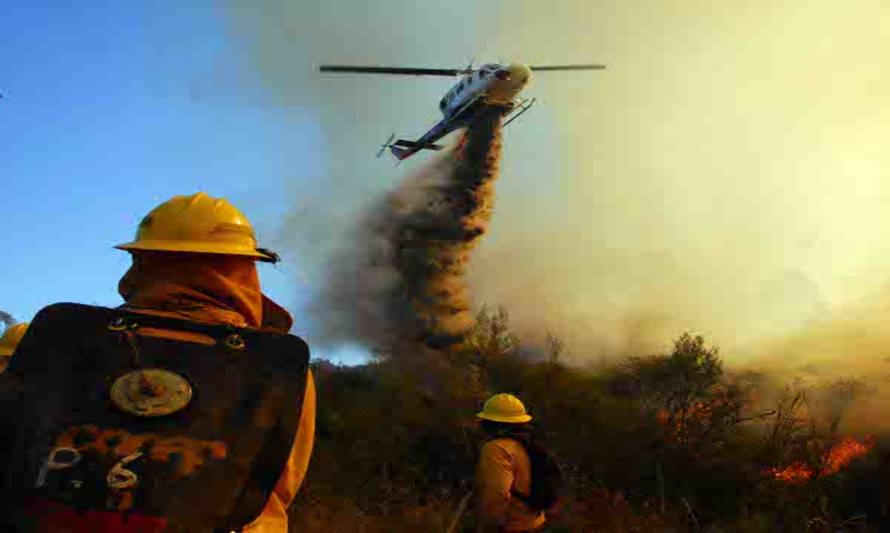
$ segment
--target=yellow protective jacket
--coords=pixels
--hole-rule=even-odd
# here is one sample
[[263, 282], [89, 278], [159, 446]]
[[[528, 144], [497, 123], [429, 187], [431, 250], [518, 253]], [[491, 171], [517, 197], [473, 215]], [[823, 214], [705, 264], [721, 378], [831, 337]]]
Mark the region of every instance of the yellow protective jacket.
[[[249, 258], [203, 254], [172, 254], [152, 252], [133, 253], [133, 265], [120, 281], [118, 290], [125, 301], [124, 308], [135, 312], [168, 316], [201, 322], [233, 325], [237, 327], [250, 327], [285, 332], [290, 330], [293, 320], [287, 311], [262, 294], [254, 261]], [[314, 441], [316, 402], [314, 379], [310, 370], [308, 374], [301, 416], [289, 458], [261, 515], [242, 530], [251, 533], [286, 533], [288, 528], [287, 509], [301, 485], [308, 467]], [[168, 331], [153, 331], [144, 327], [140, 334], [153, 335], [201, 343], [201, 339]]]
[[475, 488], [477, 515], [479, 523], [479, 531], [494, 531], [517, 532], [533, 530], [542, 526], [545, 521], [544, 513], [533, 511], [510, 494], [513, 489], [524, 495], [529, 495], [531, 487], [531, 462], [528, 454], [520, 443], [511, 438], [498, 438], [485, 443], [481, 448], [475, 475]]

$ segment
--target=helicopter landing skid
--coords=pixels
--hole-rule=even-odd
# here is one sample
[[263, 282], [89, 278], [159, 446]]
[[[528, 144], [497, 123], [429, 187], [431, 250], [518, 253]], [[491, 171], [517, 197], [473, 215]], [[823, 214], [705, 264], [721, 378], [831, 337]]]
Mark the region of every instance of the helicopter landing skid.
[[503, 124], [502, 126], [505, 127], [520, 116], [530, 109], [536, 102], [536, 98], [532, 98], [519, 101], [512, 110], [511, 109], [505, 117], [509, 117]]

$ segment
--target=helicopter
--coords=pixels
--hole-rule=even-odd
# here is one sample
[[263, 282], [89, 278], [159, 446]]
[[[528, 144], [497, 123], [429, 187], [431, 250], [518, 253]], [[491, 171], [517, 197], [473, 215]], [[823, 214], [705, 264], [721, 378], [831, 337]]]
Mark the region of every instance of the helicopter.
[[531, 66], [519, 63], [500, 64], [494, 63], [486, 64], [475, 70], [471, 64], [463, 69], [444, 69], [378, 66], [321, 65], [317, 68], [320, 72], [455, 77], [462, 77], [441, 99], [438, 107], [444, 117], [417, 140], [395, 139], [395, 134], [391, 135], [377, 153], [378, 159], [388, 147], [399, 162], [423, 150], [442, 150], [443, 146], [435, 143], [452, 132], [466, 126], [472, 117], [483, 107], [497, 107], [503, 109], [505, 126], [529, 110], [536, 102], [536, 98], [522, 99], [517, 95], [530, 83], [533, 72], [556, 71], [600, 70], [607, 68], [601, 64], [583, 64]]

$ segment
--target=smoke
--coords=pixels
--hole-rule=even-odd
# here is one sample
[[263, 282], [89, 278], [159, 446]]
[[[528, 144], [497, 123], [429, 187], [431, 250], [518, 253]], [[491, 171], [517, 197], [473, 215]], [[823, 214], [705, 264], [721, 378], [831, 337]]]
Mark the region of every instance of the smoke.
[[882, 200], [890, 192], [885, 175], [890, 159], [879, 147], [890, 135], [886, 104], [876, 105], [876, 87], [890, 87], [880, 50], [890, 45], [890, 34], [878, 28], [890, 17], [890, 5], [862, 1], [850, 10], [824, 3], [811, 9], [789, 0], [732, 6], [676, 2], [567, 1], [554, 5], [518, 0], [498, 18], [497, 45], [508, 56], [543, 62], [596, 60], [609, 64], [609, 70], [593, 75], [537, 75], [530, 90], [544, 102], [507, 135], [502, 185], [492, 230], [475, 258], [472, 283], [479, 301], [505, 303], [529, 340], [540, 343], [545, 329], [555, 330], [567, 340], [567, 359], [582, 362], [662, 350], [684, 329], [694, 330], [723, 348], [730, 364], [744, 364], [763, 353], [775, 339], [796, 335], [813, 322], [829, 322], [887, 281], [890, 242], [884, 230], [890, 222]]
[[890, 389], [886, 385], [890, 375], [890, 330], [886, 327], [890, 319], [890, 288], [884, 287], [861, 301], [838, 308], [799, 327], [747, 347], [739, 356], [747, 368], [768, 369], [775, 382], [788, 382], [796, 379], [817, 391], [816, 397], [821, 408], [830, 413], [830, 417], [840, 416], [842, 431], [863, 434], [871, 432], [890, 433], [890, 419], [886, 415], [890, 407]]
[[[302, 1], [234, 3], [226, 13], [232, 36], [242, 44], [250, 74], [275, 109], [305, 108], [319, 125], [318, 144], [294, 148], [292, 171], [281, 178], [293, 184], [294, 210], [284, 226], [282, 248], [301, 266], [301, 291], [311, 295], [299, 320], [313, 346], [357, 341], [379, 353], [404, 354], [402, 365], [416, 365], [418, 378], [446, 372], [440, 347], [455, 346], [474, 307], [483, 303], [506, 306], [526, 345], [543, 345], [548, 329], [565, 340], [564, 361], [582, 364], [661, 351], [683, 330], [694, 331], [720, 347], [729, 368], [768, 375], [761, 394], [764, 409], [772, 408], [785, 384], [800, 377], [812, 391], [813, 408], [824, 420], [841, 416], [839, 432], [889, 431], [890, 390], [882, 384], [890, 377], [890, 291], [885, 290], [890, 261], [886, 138], [890, 138], [890, 76], [884, 51], [890, 48], [890, 4], [875, 2], [803, 4], [789, 0], [731, 6], [633, 0], [568, 0], [554, 4], [527, 0], [433, 3], [392, 0], [384, 8], [356, 0]], [[607, 72], [538, 75], [527, 92], [541, 103], [506, 130], [496, 212], [486, 196], [476, 216], [486, 238], [461, 241], [473, 217], [437, 216], [442, 197], [459, 194], [458, 162], [451, 153], [439, 158], [421, 154], [395, 171], [386, 159], [374, 160], [372, 151], [392, 130], [408, 137], [421, 134], [435, 117], [434, 105], [454, 80], [318, 76], [310, 67], [318, 63], [454, 66], [475, 57], [479, 61], [517, 60], [532, 63], [606, 62]], [[304, 160], [322, 161], [319, 175], [306, 174]], [[857, 384], [852, 390], [832, 388], [839, 378]]]
[[[305, 144], [294, 146], [289, 170], [277, 178], [288, 184], [292, 207], [275, 244], [289, 268], [295, 272], [295, 305], [300, 332], [314, 346], [324, 349], [332, 329], [320, 318], [317, 294], [327, 282], [333, 257], [355, 239], [356, 224], [367, 215], [370, 203], [394, 190], [402, 176], [415, 170], [430, 154], [420, 154], [396, 168], [391, 157], [373, 158], [378, 146], [392, 131], [409, 140], [418, 136], [441, 117], [436, 104], [456, 79], [431, 77], [327, 75], [314, 71], [315, 64], [382, 64], [450, 67], [466, 65], [480, 49], [477, 33], [493, 16], [490, 8], [470, 0], [458, 0], [444, 4], [396, 0], [383, 4], [350, 0], [311, 2], [303, 0], [272, 0], [265, 2], [227, 2], [221, 13], [235, 48], [244, 52], [233, 61], [220, 61], [238, 68], [242, 60], [241, 79], [261, 90], [267, 107], [285, 114], [295, 111], [317, 125]], [[463, 14], [471, 12], [480, 16], [467, 19]], [[321, 312], [328, 319], [336, 313]]]
[[[566, 360], [580, 363], [664, 349], [681, 330], [691, 329], [721, 347], [731, 365], [758, 364], [799, 374], [804, 367], [831, 375], [868, 369], [883, 376], [882, 311], [860, 311], [856, 302], [880, 289], [890, 270], [886, 174], [890, 83], [884, 51], [890, 47], [890, 5], [878, 2], [805, 5], [789, 0], [731, 6], [631, 0], [569, 0], [556, 4], [530, 1], [422, 3], [394, 0], [385, 7], [357, 1], [239, 3], [227, 12], [233, 35], [243, 43], [251, 74], [278, 108], [301, 106], [312, 112], [323, 133], [316, 146], [295, 147], [292, 173], [281, 177], [294, 184], [295, 209], [285, 228], [285, 252], [295, 252], [307, 292], [331, 285], [330, 258], [361, 239], [352, 228], [376, 220], [366, 200], [387, 195], [399, 173], [369, 155], [391, 130], [407, 136], [420, 134], [434, 117], [434, 105], [453, 80], [317, 76], [310, 65], [323, 62], [449, 66], [470, 60], [515, 60], [533, 63], [606, 62], [607, 72], [538, 74], [528, 92], [542, 102], [507, 129], [496, 212], [467, 272], [474, 304], [504, 304], [527, 343], [540, 343], [549, 328], [567, 341]], [[393, 331], [399, 328], [369, 312], [323, 312], [316, 305], [301, 319], [313, 322], [310, 342], [361, 329], [360, 339], [384, 345], [393, 333], [376, 336], [366, 330]], [[393, 267], [364, 272], [362, 281], [339, 278], [347, 287], [329, 296], [330, 308], [340, 307], [351, 290], [382, 299], [403, 282]], [[324, 160], [322, 175], [308, 176], [300, 169], [307, 156]], [[383, 258], [391, 240], [377, 237]], [[417, 192], [399, 187], [400, 195], [415, 198]], [[406, 164], [413, 169], [426, 155]]]
[[0, 310], [0, 320], [4, 323], [6, 328], [8, 328], [16, 323], [15, 318], [10, 314], [4, 311]]
[[465, 279], [471, 252], [486, 230], [490, 219], [501, 148], [500, 124], [502, 110], [484, 108], [473, 120], [454, 148], [447, 155], [432, 160], [372, 205], [359, 218], [351, 239], [335, 254], [329, 272], [311, 309], [321, 326], [321, 341], [331, 342], [359, 340], [379, 353], [394, 354], [400, 351], [396, 347], [420, 342], [431, 348], [445, 350], [459, 346], [473, 323], [472, 303]]

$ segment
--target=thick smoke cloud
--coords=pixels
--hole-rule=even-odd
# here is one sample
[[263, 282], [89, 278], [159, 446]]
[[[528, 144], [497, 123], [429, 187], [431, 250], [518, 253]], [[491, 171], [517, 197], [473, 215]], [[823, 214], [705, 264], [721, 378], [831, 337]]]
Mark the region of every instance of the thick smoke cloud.
[[421, 343], [433, 349], [445, 349], [458, 346], [473, 322], [472, 304], [465, 278], [471, 252], [487, 228], [490, 218], [501, 147], [500, 128], [501, 110], [486, 109], [476, 116], [468, 129], [449, 153], [426, 164], [371, 206], [360, 216], [352, 237], [334, 257], [332, 266], [312, 309], [321, 326], [323, 341], [360, 341], [381, 353], [394, 354], [398, 345]]
[[[890, 330], [886, 327], [890, 319], [890, 290], [886, 286], [860, 301], [837, 309], [796, 329], [762, 342], [739, 354], [746, 368], [762, 371], [766, 370], [778, 384], [797, 379], [814, 388], [829, 392], [839, 382], [854, 385], [853, 390], [856, 394], [843, 405], [843, 431], [865, 434], [877, 432], [890, 433], [890, 418], [886, 415], [890, 407], [890, 390], [886, 385], [890, 375]], [[838, 408], [835, 401], [829, 408]]]

